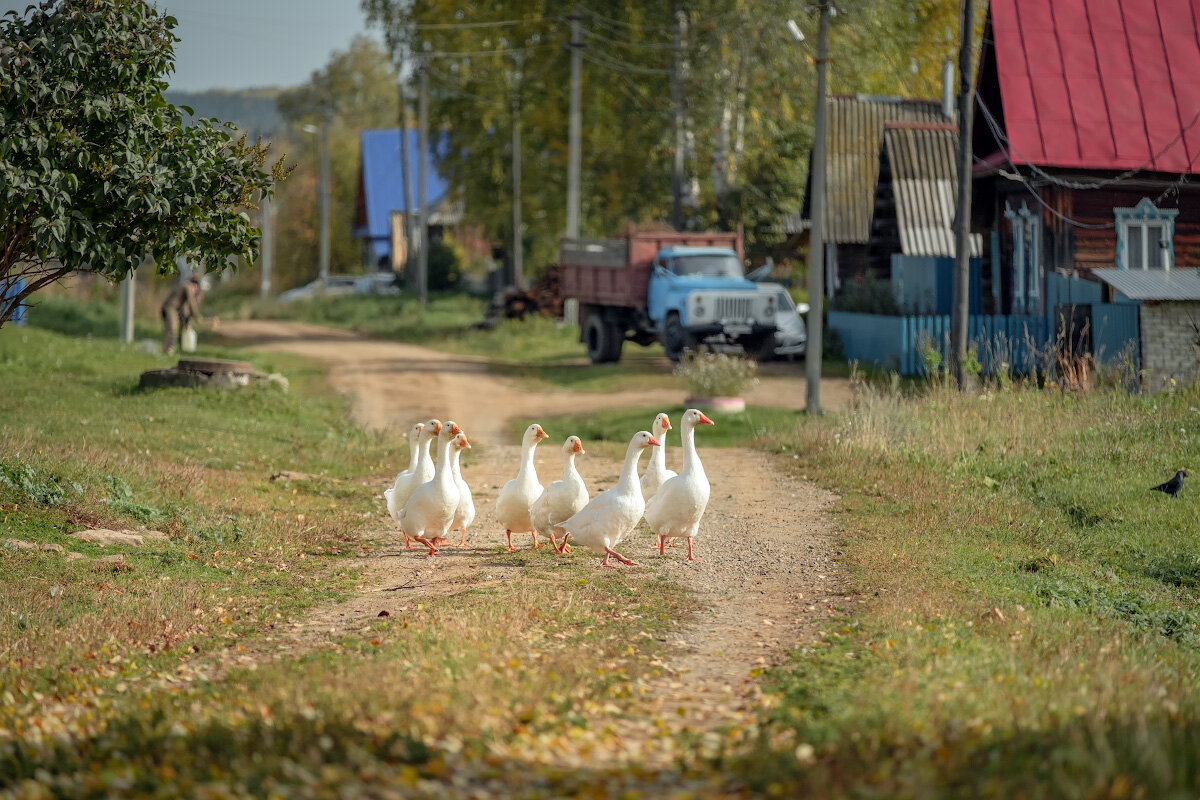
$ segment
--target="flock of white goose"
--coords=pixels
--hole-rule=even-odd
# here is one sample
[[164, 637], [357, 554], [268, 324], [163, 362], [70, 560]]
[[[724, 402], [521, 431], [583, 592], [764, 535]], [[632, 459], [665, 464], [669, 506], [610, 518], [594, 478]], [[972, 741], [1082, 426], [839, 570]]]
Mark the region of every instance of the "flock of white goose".
[[[681, 418], [683, 465], [680, 474], [665, 468], [665, 434], [672, 427], [667, 413], [657, 414], [651, 431], [638, 431], [630, 441], [617, 485], [591, 498], [574, 460], [585, 452], [579, 436], [569, 436], [563, 446], [563, 478], [542, 487], [534, 466], [534, 447], [548, 436], [539, 423], [531, 424], [523, 435], [520, 465], [516, 477], [504, 484], [496, 498], [496, 517], [505, 528], [509, 551], [513, 553], [512, 534], [532, 533], [533, 547], [539, 547], [538, 532], [549, 537], [556, 553], [569, 553], [569, 539], [604, 555], [601, 566], [611, 567], [610, 557], [625, 565], [637, 565], [614, 549], [635, 529], [643, 516], [656, 536], [660, 555], [664, 555], [668, 540], [687, 538], [687, 560], [697, 562], [692, 546], [710, 495], [710, 487], [694, 443], [694, 427], [715, 424], [700, 409], [688, 409]], [[433, 557], [454, 529], [462, 534], [458, 546], [467, 546], [467, 530], [475, 520], [474, 497], [459, 468], [461, 453], [472, 445], [458, 424], [431, 419], [414, 425], [409, 431], [410, 459], [408, 468], [397, 475], [393, 487], [384, 492], [389, 514], [399, 524], [408, 550], [414, 541], [426, 546]], [[638, 478], [638, 460], [647, 447], [655, 448], [644, 473]], [[436, 468], [430, 450], [435, 437], [438, 443]]]

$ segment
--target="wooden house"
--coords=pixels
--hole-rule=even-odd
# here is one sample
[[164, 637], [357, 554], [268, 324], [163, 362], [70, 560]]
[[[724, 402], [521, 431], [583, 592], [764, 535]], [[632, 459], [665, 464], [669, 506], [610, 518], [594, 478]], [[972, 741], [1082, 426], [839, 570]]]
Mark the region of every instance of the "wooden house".
[[[1200, 183], [1190, 183], [1200, 161], [1200, 11], [1193, 0], [1143, 0], [1133, 5], [1101, 0], [991, 0], [979, 63], [972, 147], [975, 157], [972, 228], [986, 234], [985, 273], [995, 276], [997, 305], [1006, 313], [1051, 314], [1046, 294], [1048, 274], [1091, 279], [1093, 269], [1166, 270], [1200, 267]], [[1108, 288], [1102, 299], [1115, 299]]]

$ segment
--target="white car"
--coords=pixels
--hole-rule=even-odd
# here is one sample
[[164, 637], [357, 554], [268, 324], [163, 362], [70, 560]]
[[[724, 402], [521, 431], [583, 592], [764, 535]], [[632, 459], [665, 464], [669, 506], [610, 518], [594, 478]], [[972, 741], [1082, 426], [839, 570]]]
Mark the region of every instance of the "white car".
[[354, 293], [368, 295], [372, 294], [389, 295], [396, 295], [401, 293], [401, 288], [397, 282], [398, 274], [390, 270], [367, 273], [358, 277], [354, 284]]
[[776, 346], [774, 352], [777, 357], [804, 356], [807, 348], [807, 330], [803, 315], [810, 311], [807, 303], [797, 306], [786, 289], [780, 287], [777, 293], [775, 322], [777, 329], [775, 335]]
[[284, 291], [277, 298], [278, 302], [285, 303], [310, 299], [319, 295], [330, 296], [346, 295], [354, 293], [356, 282], [360, 276], [348, 275], [330, 275], [325, 283], [318, 279], [307, 284]]

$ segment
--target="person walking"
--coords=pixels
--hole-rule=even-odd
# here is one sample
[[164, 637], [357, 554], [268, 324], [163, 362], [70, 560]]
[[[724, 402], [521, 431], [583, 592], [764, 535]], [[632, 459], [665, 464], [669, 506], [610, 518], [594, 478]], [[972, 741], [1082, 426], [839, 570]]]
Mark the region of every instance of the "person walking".
[[190, 277], [172, 290], [168, 295], [162, 306], [161, 311], [164, 329], [163, 350], [168, 355], [173, 355], [180, 343], [182, 329], [194, 321], [204, 321], [199, 312], [199, 306], [201, 295], [200, 276], [194, 272]]

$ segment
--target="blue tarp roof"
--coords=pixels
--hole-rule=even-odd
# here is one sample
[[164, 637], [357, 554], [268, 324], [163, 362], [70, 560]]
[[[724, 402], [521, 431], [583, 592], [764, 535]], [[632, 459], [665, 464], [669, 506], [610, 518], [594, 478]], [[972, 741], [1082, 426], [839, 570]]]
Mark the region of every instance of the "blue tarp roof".
[[[356, 234], [370, 240], [375, 258], [390, 256], [390, 212], [408, 210], [403, 189], [404, 183], [401, 153], [401, 132], [399, 128], [382, 130], [363, 130], [361, 142], [361, 177], [366, 219], [365, 229], [360, 228]], [[427, 202], [434, 209], [446, 197], [449, 187], [448, 183], [437, 171], [432, 153], [426, 153]], [[410, 171], [409, 176], [413, 206], [419, 197], [417, 183], [419, 158], [418, 131], [410, 128], [406, 133], [408, 137]]]

